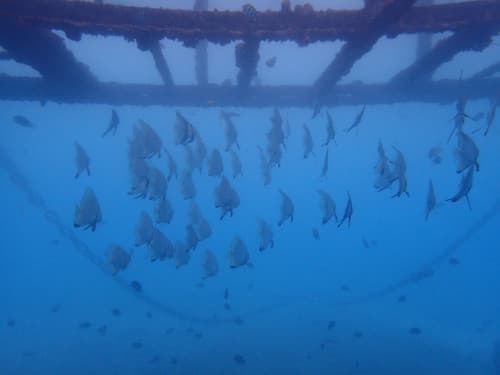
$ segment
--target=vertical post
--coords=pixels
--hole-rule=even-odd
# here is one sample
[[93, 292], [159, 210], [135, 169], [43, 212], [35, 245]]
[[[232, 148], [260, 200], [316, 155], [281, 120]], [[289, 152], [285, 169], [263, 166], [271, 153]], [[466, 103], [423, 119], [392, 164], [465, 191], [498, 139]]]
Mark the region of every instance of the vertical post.
[[[195, 70], [196, 80], [199, 86], [208, 85], [208, 44], [207, 40], [201, 40], [196, 44], [195, 51]], [[208, 11], [208, 0], [195, 0], [194, 7], [193, 9], [196, 11]]]
[[[432, 44], [432, 34], [430, 33], [420, 33], [417, 37], [416, 58], [417, 60], [428, 53], [430, 51]], [[421, 0], [416, 4], [419, 5], [428, 6], [434, 4], [434, 0]]]

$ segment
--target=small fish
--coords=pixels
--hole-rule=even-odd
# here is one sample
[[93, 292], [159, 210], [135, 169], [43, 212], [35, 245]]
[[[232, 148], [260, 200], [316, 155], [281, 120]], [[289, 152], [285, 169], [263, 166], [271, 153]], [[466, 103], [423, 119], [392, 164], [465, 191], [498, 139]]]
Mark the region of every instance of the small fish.
[[237, 318], [233, 319], [233, 323], [238, 326], [243, 326], [244, 322], [242, 318], [240, 317], [235, 317]]
[[52, 306], [50, 310], [51, 313], [55, 313], [59, 312], [61, 308], [61, 304], [56, 304], [52, 305]]
[[318, 194], [319, 194], [321, 199], [320, 202], [320, 207], [322, 214], [322, 223], [323, 225], [329, 222], [333, 216], [335, 218], [335, 222], [338, 223], [338, 218], [336, 212], [336, 205], [334, 201], [331, 197], [326, 191], [322, 190], [318, 190]]
[[308, 127], [304, 123], [303, 127], [304, 131], [303, 142], [304, 151], [303, 156], [306, 160], [311, 153], [314, 157], [315, 156], [313, 150], [313, 142], [311, 133]]
[[458, 265], [460, 264], [460, 260], [459, 259], [454, 257], [450, 257], [448, 261], [449, 264], [452, 265]]
[[136, 350], [143, 348], [143, 343], [141, 342], [135, 341], [137, 342], [132, 342], [131, 347]]
[[294, 206], [292, 201], [289, 196], [280, 189], [279, 192], [282, 198], [280, 208], [280, 218], [278, 222], [278, 226], [281, 226], [286, 220], [290, 219], [290, 222], [293, 222], [294, 216]]
[[349, 228], [350, 226], [351, 218], [353, 213], [352, 200], [349, 191], [347, 192], [348, 198], [348, 200], [345, 208], [343, 217], [337, 225], [337, 227], [340, 227], [347, 219], [348, 225]]
[[330, 330], [336, 327], [336, 321], [332, 320], [330, 321], [329, 322], [327, 327], [329, 331]]
[[465, 176], [463, 174], [457, 193], [446, 201], [456, 202], [465, 197], [469, 208], [470, 211], [472, 209], [471, 206], [468, 194], [469, 194], [472, 187], [473, 181], [474, 167], [470, 166]]
[[87, 329], [91, 327], [91, 323], [87, 321], [86, 321], [79, 323], [79, 328], [82, 329]]
[[231, 241], [228, 253], [229, 262], [230, 268], [235, 268], [240, 267], [246, 265], [252, 268], [252, 263], [250, 262], [249, 253], [247, 248], [245, 244], [240, 237], [236, 236]]
[[275, 56], [272, 57], [265, 61], [265, 63], [267, 67], [271, 68], [274, 67], [277, 61], [277, 57]]
[[203, 334], [202, 334], [199, 332], [195, 332], [193, 336], [193, 338], [197, 339], [199, 340], [203, 338]]
[[353, 333], [353, 337], [359, 339], [364, 337], [364, 336], [363, 332], [359, 331], [357, 331]]
[[335, 134], [336, 134], [332, 118], [329, 112], [327, 110], [326, 114], [327, 114], [326, 141], [321, 145], [324, 146], [328, 146], [331, 141], [335, 142]]
[[10, 327], [14, 327], [16, 324], [16, 320], [14, 319], [8, 319], [7, 322], [7, 326]]
[[102, 216], [100, 206], [98, 201], [94, 192], [91, 188], [87, 187], [80, 201], [80, 204], [75, 207], [74, 219], [73, 226], [76, 228], [84, 227], [84, 230], [91, 228], [93, 233], [95, 231], [97, 223], [102, 222]]
[[442, 148], [439, 146], [435, 146], [431, 148], [428, 153], [428, 158], [435, 164], [439, 164], [442, 162], [441, 151], [442, 153]]
[[83, 171], [87, 172], [88, 176], [90, 176], [90, 167], [89, 169], [90, 160], [88, 154], [78, 142], [74, 142], [75, 147], [76, 151], [76, 155], [75, 159], [76, 169], [75, 179], [77, 179]]
[[352, 125], [344, 130], [346, 131], [344, 132], [349, 132], [355, 128], [357, 128], [360, 124], [364, 114], [366, 106], [363, 106], [363, 107], [359, 113], [357, 115]]
[[341, 290], [345, 292], [350, 292], [351, 289], [349, 285], [345, 284], [342, 284], [341, 286]]
[[402, 295], [398, 297], [397, 301], [398, 303], [402, 303], [406, 302], [407, 298], [405, 295]]
[[317, 228], [312, 228], [312, 234], [314, 239], [319, 240], [320, 238], [319, 232]]
[[262, 219], [258, 218], [257, 220], [259, 240], [259, 251], [263, 251], [267, 249], [268, 248], [273, 248], [274, 246], [274, 236], [271, 225]]
[[471, 166], [475, 166], [477, 172], [479, 169], [479, 162], [478, 164], [479, 149], [474, 142], [471, 137], [466, 134], [462, 131], [458, 131], [458, 142], [457, 147], [455, 151], [455, 155], [458, 161], [458, 165], [456, 171], [457, 173], [461, 173]]
[[326, 178], [327, 177], [329, 162], [329, 150], [327, 149], [325, 153], [324, 162], [323, 160], [323, 165], [320, 177], [322, 178]]
[[30, 120], [25, 117], [21, 115], [16, 115], [12, 117], [13, 122], [20, 126], [28, 128], [33, 128], [34, 126], [34, 125]]
[[108, 126], [106, 130], [103, 132], [102, 137], [104, 137], [111, 132], [112, 132], [113, 137], [116, 133], [117, 129], [120, 122], [118, 115], [114, 109], [113, 108], [110, 121]]
[[150, 359], [149, 363], [152, 364], [158, 363], [160, 360], [160, 355], [158, 354], [154, 356]]
[[127, 252], [121, 247], [113, 243], [107, 250], [107, 263], [111, 269], [112, 275], [116, 275], [119, 272], [125, 270], [128, 266], [131, 260], [131, 255]]
[[495, 118], [496, 110], [497, 104], [498, 106], [497, 100], [493, 99], [491, 101], [490, 108], [487, 115], [487, 126], [485, 130], [484, 135], [485, 136], [487, 135], [491, 128]]
[[214, 277], [218, 272], [219, 267], [217, 261], [215, 254], [211, 251], [212, 250], [207, 249], [204, 254], [202, 262], [202, 279], [206, 279], [210, 277]]
[[433, 186], [432, 180], [429, 180], [429, 184], [428, 189], [426, 204], [425, 213], [425, 221], [427, 221], [430, 213], [433, 211], [436, 205], [436, 199]]
[[233, 360], [238, 364], [241, 365], [245, 365], [246, 363], [246, 361], [244, 357], [240, 354], [236, 354], [233, 356]]
[[172, 356], [171, 355], [170, 360], [171, 365], [175, 365], [174, 366], [178, 364], [178, 359], [176, 357]]
[[142, 285], [137, 281], [135, 280], [130, 283], [130, 287], [137, 293], [141, 293], [142, 291]]
[[105, 325], [103, 325], [98, 328], [98, 332], [101, 336], [105, 336], [107, 332], [107, 326]]
[[412, 327], [409, 331], [410, 334], [413, 335], [420, 335], [422, 333], [421, 329], [416, 327]]
[[243, 14], [251, 21], [256, 21], [257, 15], [258, 14], [256, 8], [252, 5], [248, 3], [243, 5], [242, 10]]
[[370, 244], [363, 236], [362, 241], [362, 243], [364, 247], [364, 248], [368, 249], [370, 248]]
[[116, 317], [121, 316], [121, 310], [118, 308], [112, 308], [111, 313], [112, 315]]

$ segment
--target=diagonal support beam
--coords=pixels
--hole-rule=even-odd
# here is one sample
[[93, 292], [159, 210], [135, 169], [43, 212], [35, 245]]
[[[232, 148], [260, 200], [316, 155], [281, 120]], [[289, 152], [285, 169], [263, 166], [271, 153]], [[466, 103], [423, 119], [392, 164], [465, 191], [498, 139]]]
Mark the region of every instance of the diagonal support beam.
[[0, 45], [5, 51], [5, 56], [20, 63], [28, 65], [40, 73], [43, 78], [54, 83], [58, 83], [63, 85], [80, 87], [89, 86], [97, 81], [87, 66], [77, 60], [70, 50], [66, 47], [63, 39], [49, 30], [40, 29], [27, 26], [23, 26], [10, 22], [2, 22], [0, 25]]
[[483, 69], [472, 76], [471, 79], [479, 79], [488, 78], [492, 76], [498, 72], [500, 72], [500, 61], [498, 62], [493, 64]]
[[487, 47], [491, 42], [491, 37], [495, 30], [490, 27], [479, 29], [473, 29], [461, 30], [455, 33], [451, 36], [439, 42], [426, 54], [409, 67], [395, 75], [390, 82], [395, 85], [402, 85], [407, 86], [419, 83], [424, 80], [430, 80], [433, 74], [439, 66], [451, 60], [454, 56], [460, 52], [469, 50], [476, 51], [481, 51]]
[[142, 51], [150, 51], [153, 57], [155, 64], [157, 70], [165, 86], [171, 88], [174, 84], [173, 79], [167, 61], [162, 52], [160, 43], [157, 39], [146, 37], [141, 37], [137, 38], [137, 47]]
[[370, 20], [365, 30], [361, 31], [358, 35], [347, 40], [334, 59], [316, 81], [314, 84], [315, 100], [320, 101], [322, 96], [334, 87], [342, 77], [348, 74], [354, 64], [364, 55], [369, 52], [378, 39], [385, 34], [388, 27], [395, 22], [408, 10], [412, 7], [416, 0], [389, 0], [385, 1], [373, 0], [365, 0], [365, 5], [364, 12], [369, 15]]

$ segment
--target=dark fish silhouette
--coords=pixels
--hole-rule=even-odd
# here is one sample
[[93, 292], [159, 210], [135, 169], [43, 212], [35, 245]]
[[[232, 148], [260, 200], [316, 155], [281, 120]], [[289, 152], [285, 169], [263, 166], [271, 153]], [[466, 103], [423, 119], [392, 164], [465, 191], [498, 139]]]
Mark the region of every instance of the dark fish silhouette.
[[363, 332], [359, 331], [357, 331], [353, 333], [353, 337], [359, 339], [364, 337], [364, 336]]
[[61, 308], [61, 304], [55, 304], [51, 307], [50, 311], [51, 313], [55, 313], [59, 312]]
[[131, 288], [136, 292], [139, 293], [143, 292], [142, 291], [142, 285], [137, 281], [135, 280], [130, 283]]
[[363, 106], [362, 110], [359, 112], [351, 126], [345, 129], [345, 132], [349, 132], [355, 128], [357, 128], [360, 124], [364, 114], [366, 106]]
[[429, 180], [429, 184], [427, 196], [425, 214], [425, 219], [427, 222], [429, 215], [434, 209], [436, 205], [436, 200], [432, 180]]
[[16, 324], [16, 320], [14, 319], [8, 319], [7, 322], [7, 326], [10, 327], [14, 327]]
[[137, 350], [143, 348], [143, 343], [141, 342], [133, 342], [131, 345], [132, 348]]
[[101, 336], [105, 336], [107, 332], [107, 326], [105, 325], [103, 325], [98, 328], [98, 332]]
[[241, 354], [235, 354], [233, 357], [233, 359], [236, 363], [240, 365], [244, 365], [246, 364], [246, 360], [244, 358]]
[[104, 137], [111, 132], [112, 132], [113, 137], [116, 133], [117, 129], [120, 122], [118, 115], [114, 109], [113, 108], [111, 118], [108, 126], [106, 130], [103, 132], [102, 137]]
[[274, 57], [269, 58], [265, 63], [267, 67], [271, 68], [275, 66], [277, 60], [276, 56], [272, 56]]
[[29, 128], [33, 128], [34, 126], [34, 125], [30, 120], [25, 117], [21, 115], [16, 115], [12, 117], [13, 122], [20, 126]]
[[423, 332], [422, 331], [420, 328], [414, 327], [410, 329], [409, 332], [412, 335], [419, 335]]
[[472, 187], [473, 181], [474, 168], [472, 165], [468, 170], [466, 174], [462, 176], [458, 192], [452, 197], [448, 199], [447, 200], [455, 203], [464, 197], [466, 198], [469, 209], [471, 210], [471, 206], [468, 194], [469, 194]]
[[459, 265], [460, 263], [459, 259], [454, 257], [449, 258], [449, 261], [448, 261], [450, 265]]
[[320, 237], [319, 232], [317, 228], [312, 228], [312, 234], [314, 239], [319, 240]]
[[337, 323], [333, 320], [331, 321], [329, 321], [328, 325], [327, 329], [328, 327], [328, 330], [330, 330], [334, 328], [335, 328], [336, 324]]
[[400, 295], [402, 296], [399, 296], [397, 300], [399, 302], [397, 303], [402, 303], [406, 302], [407, 298], [405, 295]]
[[349, 192], [347, 192], [348, 198], [348, 199], [344, 213], [343, 217], [338, 224], [337, 227], [340, 227], [347, 219], [348, 223], [348, 227], [350, 227], [351, 218], [353, 213], [352, 201], [351, 196]]
[[91, 323], [87, 321], [86, 321], [79, 323], [79, 328], [82, 329], [87, 329], [91, 327]]
[[121, 314], [121, 310], [118, 308], [114, 308], [111, 310], [111, 314], [116, 317], [120, 316]]

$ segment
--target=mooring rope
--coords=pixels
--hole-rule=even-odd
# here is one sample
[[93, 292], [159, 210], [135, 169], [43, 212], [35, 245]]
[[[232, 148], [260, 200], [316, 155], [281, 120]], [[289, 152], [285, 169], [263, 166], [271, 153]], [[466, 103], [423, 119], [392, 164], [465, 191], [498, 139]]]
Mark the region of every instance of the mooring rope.
[[[13, 184], [27, 196], [28, 200], [32, 205], [41, 209], [46, 220], [57, 228], [61, 236], [69, 240], [73, 246], [75, 250], [100, 269], [103, 273], [111, 278], [124, 290], [139, 300], [160, 311], [166, 315], [183, 321], [210, 326], [215, 326], [224, 323], [235, 323], [239, 319], [262, 314], [288, 305], [292, 302], [287, 301], [256, 308], [233, 317], [221, 318], [214, 316], [210, 318], [191, 315], [159, 301], [143, 292], [139, 293], [134, 291], [126, 280], [118, 276], [113, 276], [102, 258], [93, 253], [85, 242], [79, 239], [71, 228], [64, 224], [56, 212], [48, 208], [44, 200], [40, 194], [32, 189], [26, 177], [22, 175], [17, 167], [4, 150], [0, 146], [0, 165], [8, 174]], [[475, 235], [481, 228], [495, 217], [500, 211], [500, 200], [497, 200], [477, 221], [455, 240], [444, 248], [442, 252], [420, 267], [413, 273], [408, 276], [381, 289], [365, 295], [344, 300], [331, 302], [323, 299], [317, 300], [310, 297], [299, 298], [295, 297], [296, 301], [323, 303], [330, 306], [337, 307], [348, 306], [368, 302], [385, 297], [394, 293], [401, 288], [417, 283], [426, 278], [431, 276], [437, 266], [447, 261], [449, 257], [456, 253], [458, 249]]]

